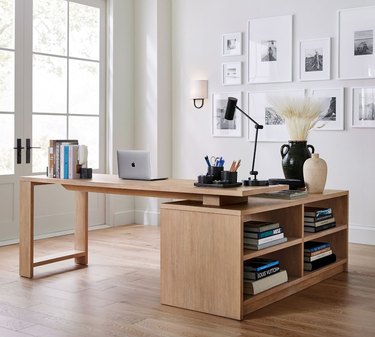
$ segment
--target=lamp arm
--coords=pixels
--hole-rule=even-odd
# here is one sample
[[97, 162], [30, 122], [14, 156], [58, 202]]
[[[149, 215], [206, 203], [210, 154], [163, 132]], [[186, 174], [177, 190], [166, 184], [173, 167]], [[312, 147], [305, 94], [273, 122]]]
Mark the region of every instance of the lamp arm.
[[255, 180], [258, 173], [257, 171], [254, 171], [255, 162], [257, 146], [258, 138], [258, 130], [260, 130], [256, 127], [255, 141], [254, 144], [253, 158], [252, 163], [252, 169], [250, 173], [251, 175], [255, 175]]
[[236, 108], [249, 119], [256, 125], [259, 126], [260, 124], [258, 123], [247, 114], [241, 109], [236, 105]]

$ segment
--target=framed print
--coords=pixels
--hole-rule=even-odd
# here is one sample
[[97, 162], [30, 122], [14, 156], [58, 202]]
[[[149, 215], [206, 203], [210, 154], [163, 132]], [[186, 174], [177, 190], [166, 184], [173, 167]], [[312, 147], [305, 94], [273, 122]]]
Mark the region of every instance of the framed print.
[[330, 38], [322, 38], [324, 39], [319, 39], [300, 41], [299, 50], [299, 57], [300, 71], [299, 78], [301, 81], [318, 80], [330, 80], [330, 73], [331, 55], [330, 51], [331, 47]]
[[[305, 89], [297, 89], [295, 90], [288, 90], [256, 92], [249, 92], [248, 95], [249, 116], [253, 118], [258, 123], [265, 127], [259, 131], [258, 137], [258, 141], [267, 142], [284, 142], [290, 139], [287, 130], [284, 120], [278, 115], [276, 113], [272, 107], [272, 98], [283, 97], [287, 96], [292, 97], [299, 97], [303, 98], [305, 94]], [[254, 124], [249, 121], [248, 124], [248, 141], [254, 141], [255, 133]]]
[[375, 87], [365, 87], [361, 88], [352, 88], [352, 127], [375, 128]]
[[242, 106], [241, 101], [242, 96], [241, 92], [234, 92], [232, 93], [217, 93], [212, 95], [212, 135], [215, 137], [242, 137], [242, 116], [241, 112], [237, 111], [234, 116], [233, 120], [225, 120], [224, 116], [226, 111], [228, 97], [232, 97], [237, 98], [238, 102], [238, 106]]
[[222, 66], [222, 84], [225, 85], [241, 85], [242, 83], [242, 63], [240, 62], [229, 62], [227, 63], [223, 63]]
[[313, 97], [319, 97], [322, 101], [323, 107], [323, 111], [321, 115], [321, 119], [312, 130], [344, 130], [344, 88], [322, 89], [318, 89], [312, 89], [311, 93]]
[[239, 33], [223, 34], [222, 39], [222, 56], [231, 56], [242, 55], [242, 32], [237, 32]]
[[375, 12], [375, 6], [370, 7], [364, 7], [340, 10], [338, 12], [338, 79], [350, 79], [371, 78], [375, 77], [375, 56], [374, 52]]
[[249, 20], [248, 25], [248, 83], [288, 82], [292, 81], [292, 14], [287, 16], [253, 19]]

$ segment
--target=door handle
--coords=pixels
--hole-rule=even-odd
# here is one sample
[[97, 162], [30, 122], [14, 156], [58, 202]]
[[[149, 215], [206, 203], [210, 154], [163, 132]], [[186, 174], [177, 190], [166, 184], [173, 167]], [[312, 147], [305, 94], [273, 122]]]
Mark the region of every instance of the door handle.
[[24, 147], [22, 147], [21, 140], [20, 138], [17, 138], [17, 146], [12, 149], [14, 149], [18, 150], [17, 151], [17, 164], [21, 164], [22, 160], [22, 149], [24, 149]]
[[31, 146], [31, 142], [30, 138], [26, 138], [26, 163], [29, 164], [31, 160], [31, 149], [40, 149], [40, 147], [33, 147]]

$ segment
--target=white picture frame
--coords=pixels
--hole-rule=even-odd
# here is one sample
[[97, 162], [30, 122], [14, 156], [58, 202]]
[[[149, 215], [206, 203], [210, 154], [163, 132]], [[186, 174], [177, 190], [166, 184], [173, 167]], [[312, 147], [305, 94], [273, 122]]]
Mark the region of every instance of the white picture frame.
[[242, 105], [242, 92], [228, 92], [226, 93], [216, 93], [212, 94], [212, 136], [217, 137], [242, 137], [242, 114], [239, 110], [235, 112], [234, 119], [230, 121], [224, 119], [227, 103], [228, 97], [233, 97], [237, 99], [237, 104], [240, 108]]
[[[294, 97], [299, 97], [303, 98], [305, 95], [305, 89], [290, 89], [286, 90], [261, 91], [257, 92], [248, 92], [248, 98], [249, 116], [253, 118], [259, 124], [263, 125], [263, 129], [259, 130], [258, 139], [259, 142], [284, 142], [289, 140], [288, 132], [285, 123], [271, 108], [272, 105], [271, 101], [273, 97], [283, 97], [287, 96]], [[248, 121], [248, 127], [247, 138], [249, 142], [254, 142], [255, 132], [254, 124], [250, 121]]]
[[252, 19], [248, 21], [248, 53], [247, 57], [248, 65], [248, 83], [261, 83], [284, 82], [292, 82], [292, 69], [293, 15], [287, 15], [281, 16], [264, 18]]
[[322, 100], [323, 107], [322, 118], [316, 125], [312, 130], [317, 131], [339, 131], [344, 130], [344, 88], [315, 88], [311, 90], [311, 96], [319, 98]]
[[338, 79], [350, 79], [375, 78], [375, 52], [374, 48], [375, 28], [375, 6], [365, 7], [339, 10], [338, 15]]
[[238, 32], [234, 33], [222, 34], [222, 56], [235, 56], [242, 55], [242, 34], [241, 32]]
[[351, 126], [354, 128], [375, 128], [375, 86], [373, 87], [360, 87], [352, 88], [352, 103]]
[[241, 85], [242, 83], [242, 62], [226, 62], [222, 64], [222, 84], [225, 85]]
[[299, 77], [300, 81], [325, 80], [330, 80], [331, 76], [331, 38], [322, 38], [320, 39], [316, 39], [304, 40], [299, 42]]

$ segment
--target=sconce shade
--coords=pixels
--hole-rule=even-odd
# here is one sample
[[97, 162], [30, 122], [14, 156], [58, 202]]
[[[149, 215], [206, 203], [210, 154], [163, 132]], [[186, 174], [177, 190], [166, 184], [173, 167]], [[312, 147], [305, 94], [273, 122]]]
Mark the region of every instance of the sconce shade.
[[208, 97], [207, 82], [209, 81], [205, 80], [192, 80], [191, 83], [191, 95], [190, 95], [192, 99], [204, 99]]

